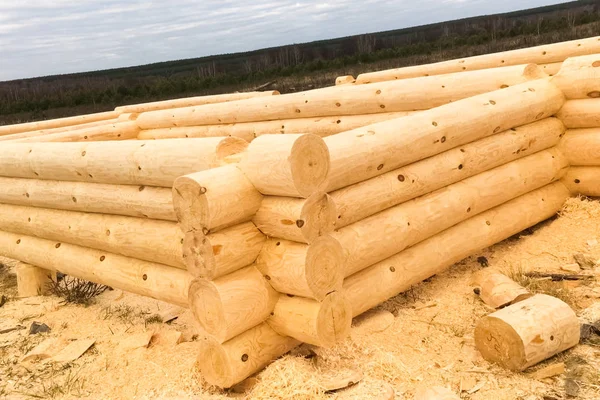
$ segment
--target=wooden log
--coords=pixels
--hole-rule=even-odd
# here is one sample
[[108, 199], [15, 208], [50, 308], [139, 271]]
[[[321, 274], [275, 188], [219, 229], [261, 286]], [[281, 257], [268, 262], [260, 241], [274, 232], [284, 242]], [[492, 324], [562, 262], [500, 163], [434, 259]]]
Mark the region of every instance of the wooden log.
[[562, 66], [563, 62], [554, 62], [556, 63], [542, 64], [540, 66], [544, 72], [550, 76], [553, 76], [557, 74], [560, 70]]
[[321, 236], [310, 245], [279, 239], [268, 239], [257, 259], [256, 266], [270, 283], [278, 292], [321, 300], [329, 293], [341, 288], [343, 277], [343, 254], [340, 244], [334, 239], [329, 236]]
[[571, 165], [578, 166], [600, 166], [600, 128], [588, 128], [586, 129], [568, 129], [560, 142], [558, 147], [568, 159]]
[[96, 141], [128, 140], [137, 138], [139, 129], [135, 123], [131, 121], [127, 122], [118, 122], [103, 125], [64, 132], [41, 135], [11, 140], [11, 143], [53, 142], [73, 142]]
[[48, 291], [48, 285], [55, 281], [56, 281], [56, 272], [41, 268], [36, 266], [21, 262], [16, 265], [16, 269], [18, 294], [19, 298], [32, 297], [46, 294]]
[[118, 118], [117, 117], [118, 121], [135, 121], [139, 115], [139, 113], [122, 113]]
[[352, 320], [352, 311], [350, 305], [341, 292], [332, 292], [327, 295], [322, 302], [312, 299], [281, 294], [273, 311], [267, 322], [279, 335], [288, 336], [303, 342], [322, 347], [331, 347], [339, 343], [349, 336]]
[[[414, 115], [380, 123], [323, 138], [329, 149], [331, 162], [327, 188], [328, 192], [359, 182], [479, 139], [519, 126], [546, 118], [556, 113], [562, 106], [564, 99], [562, 92], [554, 85], [544, 80], [538, 80], [462, 100]], [[464, 110], [469, 110], [469, 116], [465, 117]]]
[[82, 115], [57, 119], [47, 120], [11, 125], [0, 126], [0, 136], [11, 134], [34, 131], [39, 130], [56, 128], [83, 124], [93, 122], [117, 118], [120, 113], [113, 111], [107, 111], [109, 112], [104, 112], [93, 114]]
[[245, 268], [212, 281], [201, 278], [195, 278], [189, 289], [189, 300], [190, 308], [203, 330], [222, 343], [258, 325], [266, 320], [273, 310], [279, 296], [255, 266], [251, 265]]
[[353, 84], [356, 80], [353, 76], [349, 75], [345, 75], [347, 76], [340, 76], [336, 78], [335, 83], [336, 86], [341, 85], [349, 84]]
[[459, 261], [486, 247], [490, 246], [550, 217], [560, 210], [570, 193], [562, 183], [557, 182], [539, 189], [487, 211], [458, 224], [387, 259], [346, 278], [343, 285], [345, 294], [352, 306], [353, 316], [357, 316], [427, 278], [444, 270]]
[[481, 270], [476, 273], [472, 279], [473, 284], [479, 288], [479, 294], [483, 302], [494, 308], [502, 308], [521, 301], [533, 296], [529, 291], [505, 275], [496, 271]]
[[0, 230], [60, 242], [91, 248], [180, 268], [185, 268], [180, 247], [184, 237], [175, 222], [111, 215], [58, 210], [4, 204], [0, 204]]
[[564, 124], [568, 129], [585, 128], [589, 128], [600, 127], [600, 100], [596, 99], [576, 99], [574, 100], [567, 100], [561, 109], [556, 115]]
[[173, 221], [177, 221], [173, 207], [171, 190], [165, 188], [127, 185], [116, 185], [48, 180], [9, 178], [0, 177], [0, 203], [46, 208], [128, 216]]
[[184, 107], [226, 102], [258, 97], [266, 97], [275, 95], [279, 95], [279, 91], [271, 91], [255, 92], [242, 92], [216, 95], [200, 96], [183, 98], [145, 103], [115, 107], [115, 111], [119, 113], [139, 113], [151, 111], [162, 110]]
[[460, 400], [460, 397], [450, 390], [444, 387], [436, 386], [431, 387], [419, 387], [415, 393], [414, 400]]
[[213, 279], [232, 273], [255, 262], [264, 244], [266, 238], [252, 222], [245, 222], [218, 232], [205, 235], [200, 232], [192, 231], [185, 234], [183, 246], [183, 257], [188, 271], [192, 276]]
[[556, 145], [566, 130], [560, 121], [554, 118], [549, 118], [531, 124], [509, 130], [487, 138], [481, 139], [365, 181], [335, 191], [330, 194], [339, 212], [335, 228], [339, 229], [383, 210], [488, 170]]
[[475, 345], [485, 359], [514, 371], [521, 371], [578, 344], [580, 337], [580, 324], [574, 311], [564, 302], [554, 297], [543, 294], [538, 294], [530, 298], [483, 317], [477, 324], [475, 330]]
[[173, 186], [173, 203], [177, 218], [184, 233], [192, 231], [198, 231], [206, 234], [210, 231], [214, 232], [240, 223], [250, 221], [260, 207], [263, 197], [237, 166], [232, 165], [222, 167], [191, 174], [177, 178]]
[[234, 102], [143, 113], [137, 119], [138, 126], [142, 129], [164, 128], [186, 126], [211, 125], [315, 117], [383, 113], [402, 111], [411, 111], [428, 109], [469, 97], [548, 76], [536, 65], [522, 65], [492, 71], [488, 70], [477, 71], [464, 74], [418, 78], [409, 80], [381, 82], [369, 86], [361, 85], [344, 85], [266, 98], [248, 99]]
[[0, 141], [28, 138], [52, 134], [70, 132], [76, 130], [78, 130], [117, 123], [118, 122], [118, 118], [111, 119], [98, 121], [82, 124], [55, 128], [32, 131], [0, 136]]
[[345, 275], [349, 276], [369, 266], [387, 258], [460, 222], [473, 216], [560, 179], [569, 166], [564, 156], [556, 149], [543, 151], [474, 176], [426, 195], [388, 209], [336, 231], [332, 235], [342, 246], [345, 256]]
[[71, 181], [83, 181], [99, 183], [142, 185], [171, 187], [175, 179], [180, 176], [218, 166], [223, 158], [244, 150], [248, 143], [238, 138], [201, 138], [199, 139], [174, 139], [167, 141], [136, 141], [73, 143], [5, 143], [0, 148], [0, 176]]
[[270, 195], [296, 197], [308, 197], [320, 188], [326, 179], [329, 169], [329, 153], [323, 139], [315, 135], [307, 134], [292, 134], [288, 135], [265, 135], [256, 139], [249, 145], [244, 158], [240, 164], [240, 168], [260, 193]]
[[182, 306], [187, 307], [188, 288], [191, 282], [191, 277], [186, 271], [179, 269], [97, 250], [82, 247], [74, 245], [6, 232], [0, 232], [0, 255], [34, 265], [43, 265], [45, 269], [62, 272], [69, 275], [115, 288]]
[[337, 217], [336, 207], [330, 196], [323, 192], [317, 192], [306, 199], [272, 196], [266, 196], [252, 220], [261, 231], [267, 236], [305, 243], [310, 243], [319, 237], [333, 231]]
[[600, 166], [588, 166], [586, 167], [571, 167], [561, 181], [562, 181], [572, 194], [577, 195], [581, 194], [581, 195], [593, 197], [600, 197]]
[[140, 131], [138, 138], [142, 140], [157, 139], [202, 137], [233, 136], [241, 138], [249, 142], [259, 136], [267, 134], [292, 134], [309, 133], [324, 137], [348, 130], [399, 117], [415, 114], [417, 112], [402, 111], [397, 112], [355, 115], [342, 115], [322, 117], [288, 119], [271, 121], [263, 121], [243, 123], [165, 128], [152, 129]]
[[589, 55], [569, 58], [565, 60], [559, 72], [551, 78], [551, 82], [561, 89], [567, 99], [581, 99], [596, 98], [600, 97], [600, 83], [597, 82], [600, 80], [600, 54]]
[[268, 324], [263, 323], [241, 334], [222, 344], [212, 337], [208, 336], [200, 339], [200, 350], [197, 360], [201, 375], [210, 384], [225, 388], [230, 387], [259, 371], [271, 362], [296, 347], [301, 343], [290, 337], [278, 335]]
[[375, 82], [416, 77], [493, 68], [527, 63], [544, 64], [561, 62], [570, 57], [589, 54], [600, 53], [600, 37], [588, 38], [533, 47], [470, 57], [429, 64], [406, 67], [376, 72], [362, 74], [357, 77], [357, 84], [361, 84]]

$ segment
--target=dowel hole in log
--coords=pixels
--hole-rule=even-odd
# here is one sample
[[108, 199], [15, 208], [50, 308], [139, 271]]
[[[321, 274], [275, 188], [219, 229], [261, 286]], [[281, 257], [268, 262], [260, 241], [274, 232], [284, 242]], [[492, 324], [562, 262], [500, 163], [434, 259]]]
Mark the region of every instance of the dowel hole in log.
[[378, 90], [377, 89], [376, 94], [380, 95], [378, 94], [381, 94], [381, 90]]
[[142, 278], [145, 282], [148, 278], [147, 274], [143, 274]]
[[209, 229], [205, 228], [204, 227], [202, 231], [204, 235], [208, 235], [210, 233]]
[[76, 171], [76, 173], [78, 176], [82, 176], [82, 174], [78, 171]]
[[81, 155], [84, 156], [86, 155], [86, 151], [82, 151]]
[[458, 169], [461, 170], [463, 169], [463, 164], [459, 164]]
[[267, 281], [271, 280], [271, 277], [268, 275], [266, 275], [264, 276]]
[[287, 294], [287, 296], [291, 298], [295, 297], [295, 296], [291, 294]]
[[592, 63], [592, 66], [595, 67], [600, 67], [600, 61], [596, 61]]
[[28, 218], [28, 222], [31, 222], [31, 218]]
[[280, 246], [281, 244], [281, 242], [277, 242], [276, 245], [276, 246]]
[[494, 133], [498, 133], [501, 129], [501, 127], [499, 126], [495, 128], [493, 132]]
[[34, 173], [37, 177], [38, 176], [40, 175], [38, 173], [34, 171]]
[[342, 121], [338, 119], [336, 122], [338, 124], [342, 123], [340, 122]]
[[467, 209], [467, 213], [471, 212], [471, 208], [469, 206]]
[[554, 336], [552, 334], [550, 337], [551, 342], [552, 341], [554, 340]]
[[499, 87], [502, 89], [510, 87], [509, 86], [505, 84], [504, 84]]
[[138, 190], [141, 192], [142, 191], [145, 189], [145, 186], [140, 186]]
[[489, 100], [489, 103], [492, 105], [496, 105], [496, 102], [493, 100]]
[[385, 164], [380, 164], [379, 166], [378, 164], [377, 170], [379, 171], [383, 169], [384, 165]]
[[535, 92], [535, 89], [533, 88], [529, 88], [527, 89], [531, 92]]
[[546, 55], [547, 53], [548, 52], [544, 51], [543, 50], [542, 55]]
[[300, 109], [296, 109], [295, 112], [297, 113], [301, 113], [301, 110]]
[[308, 103], [308, 100], [305, 100], [305, 104]]
[[515, 128], [510, 128], [510, 130], [515, 132], [518, 130]]
[[407, 222], [407, 226], [411, 226], [410, 222]]
[[206, 193], [207, 191], [206, 187], [200, 187], [199, 191], [199, 195], [200, 193], [201, 195]]
[[501, 60], [501, 63], [505, 63], [505, 60]]
[[577, 185], [578, 184], [581, 182], [579, 179], [575, 179], [574, 181]]
[[395, 266], [394, 268], [393, 266], [389, 268], [391, 272], [395, 272], [396, 271]]
[[30, 194], [29, 193], [25, 193], [26, 197], [29, 198], [30, 196]]
[[98, 259], [102, 262], [104, 261], [106, 257], [103, 255]]
[[336, 107], [341, 107], [341, 103], [337, 102], [336, 101], [336, 105], [335, 103]]
[[243, 354], [241, 358], [242, 362], [247, 362], [249, 358], [248, 354]]
[[77, 201], [76, 197], [73, 196], [72, 199], [72, 200], [75, 204]]
[[434, 126], [438, 126], [437, 122], [435, 121], [433, 121], [432, 124]]
[[338, 219], [341, 219], [342, 217], [342, 215], [338, 215]]
[[20, 244], [21, 243], [21, 239], [18, 239], [16, 242], [16, 244]]
[[89, 177], [92, 178], [93, 178], [92, 174], [88, 174]]
[[304, 226], [305, 222], [302, 220], [298, 220], [297, 219], [296, 224], [298, 228], [302, 228]]
[[181, 245], [182, 244], [184, 243], [184, 239], [182, 238], [180, 241]]
[[587, 94], [587, 96], [591, 98], [596, 98], [600, 97], [600, 91], [593, 91]]
[[55, 245], [55, 249], [56, 247], [57, 249], [61, 247], [61, 243], [56, 243]]
[[84, 139], [88, 139], [88, 138], [87, 134], [85, 137], [84, 135]]
[[466, 70], [466, 67], [462, 67], [463, 70]]
[[138, 170], [142, 170], [142, 167], [140, 166], [138, 166]]
[[445, 85], [440, 86], [443, 88], [445, 88]]
[[486, 225], [490, 226], [491, 224], [491, 222], [490, 221], [486, 221]]
[[398, 175], [398, 179], [400, 182], [404, 182], [405, 180], [405, 179], [404, 175], [400, 175], [402, 174]]
[[464, 149], [460, 149], [460, 152], [464, 153], [466, 151]]
[[446, 141], [446, 137], [444, 136], [440, 139], [441, 143], [444, 143]]
[[381, 109], [385, 109], [386, 106], [382, 104], [380, 106]]

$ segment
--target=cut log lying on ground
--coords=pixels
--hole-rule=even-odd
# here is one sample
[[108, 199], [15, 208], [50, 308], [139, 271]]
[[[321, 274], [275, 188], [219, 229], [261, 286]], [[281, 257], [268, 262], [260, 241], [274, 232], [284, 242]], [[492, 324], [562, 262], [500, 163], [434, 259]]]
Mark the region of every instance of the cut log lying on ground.
[[55, 209], [130, 216], [172, 221], [177, 221], [173, 207], [171, 189], [164, 188], [126, 185], [117, 185], [75, 182], [0, 177], [0, 203]]
[[5, 232], [0, 232], [0, 255], [34, 265], [43, 265], [45, 269], [62, 272], [69, 275], [115, 288], [182, 306], [187, 307], [188, 303], [188, 289], [192, 277], [184, 270], [101, 251], [64, 243], [22, 235]]
[[349, 276], [369, 266], [394, 255], [407, 247], [426, 239], [468, 218], [546, 185], [562, 177], [569, 166], [565, 158], [556, 148], [540, 152], [482, 173], [410, 201], [388, 209], [336, 231], [332, 236], [340, 242], [345, 254], [345, 275]]
[[69, 126], [47, 129], [32, 131], [0, 136], [0, 141], [28, 138], [39, 136], [61, 133], [71, 132], [71, 131], [84, 129], [112, 124], [119, 122], [118, 117], [113, 119], [96, 121], [78, 125]]
[[477, 272], [472, 279], [474, 285], [479, 288], [479, 294], [483, 302], [494, 308], [500, 308], [522, 301], [534, 295], [505, 275], [495, 271], [482, 270]]
[[259, 136], [267, 134], [292, 134], [309, 133], [323, 137], [379, 122], [413, 114], [416, 112], [397, 112], [356, 115], [343, 115], [324, 117], [303, 118], [230, 124], [164, 128], [144, 130], [139, 133], [138, 140], [197, 137], [234, 136], [239, 137], [249, 142]]
[[574, 129], [568, 130], [560, 142], [559, 148], [567, 158], [572, 166], [600, 166], [600, 128], [589, 128], [587, 129]]
[[306, 199], [300, 199], [287, 197], [267, 196], [263, 199], [261, 206], [253, 217], [253, 221], [264, 234], [268, 236], [305, 243], [310, 243], [319, 237], [333, 231], [337, 216], [336, 207], [330, 196], [322, 192], [317, 192]]
[[475, 330], [475, 345], [485, 359], [515, 371], [521, 371], [578, 344], [580, 337], [580, 324], [574, 311], [564, 302], [554, 297], [542, 294], [538, 294], [534, 296], [484, 317], [477, 324]]
[[331, 347], [339, 343], [349, 335], [352, 321], [351, 309], [349, 304], [341, 292], [332, 292], [327, 295], [322, 302], [316, 300], [281, 294], [273, 311], [267, 322], [271, 328], [281, 335], [291, 337], [306, 343], [322, 347]]
[[344, 76], [340, 76], [336, 78], [335, 83], [336, 86], [340, 85], [351, 84], [355, 82], [357, 80], [351, 75], [348, 75]]
[[344, 293], [352, 305], [353, 316], [357, 316], [427, 278], [442, 271], [457, 262], [486, 247], [490, 246], [550, 217], [559, 211], [570, 194], [562, 183], [557, 182], [527, 194], [467, 220], [393, 256], [345, 279], [344, 284]]
[[120, 113], [115, 111], [109, 111], [93, 114], [81, 115], [72, 117], [32, 122], [13, 125], [0, 126], [0, 136], [11, 134], [26, 132], [70, 126], [105, 120], [114, 119], [118, 117]]
[[308, 197], [320, 188], [326, 179], [329, 171], [329, 153], [323, 139], [315, 135], [309, 134], [293, 134], [288, 135], [264, 135], [251, 142], [242, 161], [239, 166], [258, 191], [268, 195], [298, 197]]
[[528, 63], [545, 64], [565, 61], [569, 57], [600, 53], [600, 37], [591, 37], [593, 38], [582, 39], [508, 51], [440, 62], [431, 64], [412, 66], [376, 72], [362, 74], [357, 77], [356, 83], [360, 84], [398, 79], [444, 74], [455, 72], [469, 71]]
[[10, 142], [12, 143], [52, 142], [72, 142], [122, 140], [136, 139], [140, 130], [134, 122], [117, 122], [114, 123], [65, 132], [41, 135], [30, 137], [15, 139]]
[[362, 182], [335, 191], [330, 194], [337, 208], [338, 213], [336, 225], [338, 229], [388, 208], [433, 191], [490, 169], [556, 145], [564, 132], [563, 124], [556, 118], [549, 118], [541, 121], [509, 130], [465, 145]]
[[71, 181], [83, 181], [99, 183], [143, 185], [171, 187], [175, 179], [180, 176], [218, 166], [223, 158], [243, 151], [248, 143], [238, 138], [201, 138], [199, 139], [174, 139], [166, 141], [136, 141], [73, 143], [5, 143], [0, 148], [0, 176], [39, 179], [47, 179]]
[[192, 231], [185, 234], [183, 246], [183, 257], [188, 270], [194, 277], [200, 277], [208, 279], [214, 279], [234, 272], [255, 262], [262, 248], [266, 238], [252, 222], [246, 222], [205, 236], [202, 232]]
[[290, 337], [277, 334], [267, 323], [263, 323], [222, 344], [209, 335], [200, 339], [200, 350], [197, 360], [197, 364], [204, 379], [211, 384], [226, 388], [230, 387], [262, 369], [269, 363], [281, 356], [300, 344], [300, 342]]
[[55, 281], [56, 281], [56, 272], [45, 269], [25, 263], [19, 262], [15, 269], [17, 277], [17, 281], [18, 295], [20, 298], [37, 296], [45, 294], [48, 292], [48, 285]]
[[589, 166], [587, 167], [571, 167], [561, 181], [565, 184], [572, 194], [577, 195], [581, 194], [581, 195], [593, 197], [600, 197], [600, 166]]
[[142, 113], [136, 121], [141, 129], [167, 128], [171, 127], [225, 124], [314, 117], [366, 114], [424, 110], [483, 93], [548, 76], [536, 65], [522, 65], [490, 71], [485, 70], [453, 75], [418, 78], [409, 80], [376, 83], [372, 85], [345, 85], [271, 97], [242, 100], [225, 104], [216, 104]]
[[213, 281], [200, 278], [194, 279], [189, 289], [189, 302], [191, 310], [204, 331], [222, 343], [258, 325], [266, 320], [273, 310], [280, 295], [271, 286], [255, 266], [250, 266]]
[[596, 98], [600, 97], [600, 54], [594, 54], [578, 57], [572, 57], [565, 60], [558, 74], [551, 78], [551, 82], [561, 89], [567, 99], [581, 99]]
[[571, 129], [600, 127], [600, 99], [577, 99], [573, 100], [567, 100], [556, 116], [562, 121], [567, 128]]
[[181, 244], [183, 236], [175, 222], [110, 215], [68, 211], [0, 204], [0, 231], [16, 233], [91, 248], [180, 268], [184, 268], [181, 250]]
[[177, 178], [173, 186], [173, 204], [180, 226], [184, 233], [196, 231], [206, 234], [210, 231], [214, 232], [240, 223], [250, 221], [261, 205], [263, 197], [237, 166], [229, 165], [191, 174]]
[[343, 253], [340, 244], [334, 239], [329, 236], [320, 236], [311, 245], [278, 239], [268, 239], [257, 259], [256, 264], [258, 268], [269, 282], [278, 292], [321, 300], [329, 293], [340, 289], [343, 281]]
[[[564, 96], [558, 88], [545, 80], [538, 80], [462, 100], [414, 115], [376, 124], [324, 138], [330, 153], [330, 171], [327, 188], [328, 192], [362, 181], [459, 146], [506, 130], [546, 118], [556, 113], [564, 103]], [[464, 116], [464, 110], [469, 110], [469, 116]]]
[[119, 113], [140, 113], [150, 111], [170, 109], [184, 107], [226, 102], [258, 97], [266, 97], [275, 95], [279, 95], [279, 91], [270, 91], [258, 92], [246, 92], [192, 97], [138, 104], [121, 106], [114, 109]]

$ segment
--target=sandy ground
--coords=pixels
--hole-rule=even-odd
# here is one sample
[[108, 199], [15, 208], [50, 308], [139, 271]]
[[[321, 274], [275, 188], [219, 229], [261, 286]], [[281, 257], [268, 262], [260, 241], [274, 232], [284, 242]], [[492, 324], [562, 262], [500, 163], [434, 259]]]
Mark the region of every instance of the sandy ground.
[[[583, 199], [570, 199], [560, 217], [541, 224], [459, 263], [443, 274], [438, 275], [381, 305], [378, 317], [353, 328], [351, 337], [334, 349], [310, 349], [304, 346], [275, 362], [251, 381], [245, 393], [218, 390], [205, 384], [194, 367], [197, 352], [196, 333], [190, 312], [183, 310], [179, 318], [169, 324], [154, 322], [152, 316], [169, 308], [167, 304], [116, 291], [105, 292], [90, 306], [63, 305], [57, 296], [16, 299], [16, 280], [10, 267], [0, 270], [0, 290], [9, 300], [0, 310], [0, 329], [20, 325], [24, 328], [0, 335], [0, 399], [50, 398], [63, 399], [85, 398], [102, 399], [222, 399], [232, 397], [262, 399], [288, 398], [293, 399], [383, 399], [392, 387], [397, 399], [412, 399], [417, 387], [434, 385], [445, 386], [466, 399], [498, 399], [547, 400], [567, 398], [566, 388], [581, 399], [600, 399], [600, 341], [580, 345], [522, 373], [513, 373], [485, 362], [474, 348], [473, 331], [478, 319], [491, 311], [473, 292], [469, 282], [472, 274], [483, 268], [477, 257], [485, 256], [491, 268], [501, 269], [520, 278], [524, 271], [564, 272], [559, 267], [573, 263], [572, 254], [583, 251], [600, 260], [600, 202]], [[596, 280], [583, 282], [527, 282], [532, 289], [552, 294], [568, 301], [582, 320], [600, 320], [600, 286]], [[64, 364], [20, 361], [26, 352], [49, 337], [68, 341], [90, 338], [95, 339], [95, 345], [75, 362]], [[182, 332], [182, 342], [178, 344], [154, 338], [149, 347], [132, 350], [124, 347], [125, 340], [139, 332], [155, 332], [163, 335], [173, 331]], [[324, 393], [322, 386], [324, 375], [362, 373], [363, 380], [346, 391]], [[528, 375], [533, 371], [556, 362], [566, 363], [566, 372], [556, 377], [537, 380]], [[50, 325], [51, 333], [28, 335], [28, 328], [34, 320]], [[386, 321], [384, 310], [391, 312], [394, 317]], [[583, 271], [592, 274], [600, 273], [599, 269]]]

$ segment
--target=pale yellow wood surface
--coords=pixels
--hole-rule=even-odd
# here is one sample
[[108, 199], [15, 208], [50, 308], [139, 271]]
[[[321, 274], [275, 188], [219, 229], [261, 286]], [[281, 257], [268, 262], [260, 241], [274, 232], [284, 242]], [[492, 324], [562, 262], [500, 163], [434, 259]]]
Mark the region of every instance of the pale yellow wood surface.
[[600, 197], [600, 166], [588, 166], [586, 167], [571, 167], [561, 181], [567, 186], [573, 195], [580, 195], [594, 197]]
[[556, 116], [564, 123], [566, 127], [571, 129], [582, 128], [591, 128], [600, 127], [600, 99], [576, 99], [572, 100], [567, 100]]
[[109, 124], [65, 132], [48, 134], [11, 140], [11, 143], [53, 142], [74, 142], [111, 141], [136, 139], [140, 130], [134, 122], [116, 122]]
[[36, 266], [21, 262], [19, 262], [15, 268], [17, 279], [18, 296], [22, 298], [25, 297], [32, 297], [46, 294], [48, 291], [48, 285], [52, 283], [52, 281], [56, 281], [56, 272], [41, 268]]
[[109, 124], [113, 124], [119, 122], [118, 117], [113, 119], [103, 120], [86, 123], [77, 125], [54, 128], [37, 130], [1, 136], [0, 137], [0, 141], [4, 141], [8, 140], [28, 138], [50, 134], [63, 133], [95, 127], [99, 126], [103, 126]]
[[600, 166], [600, 128], [587, 128], [585, 129], [568, 129], [560, 142], [558, 147], [568, 159], [571, 165], [576, 166]]
[[90, 114], [64, 118], [40, 121], [11, 125], [0, 126], [0, 136], [17, 133], [48, 129], [70, 126], [105, 120], [116, 119], [120, 113], [113, 111], [108, 111], [94, 114]]

